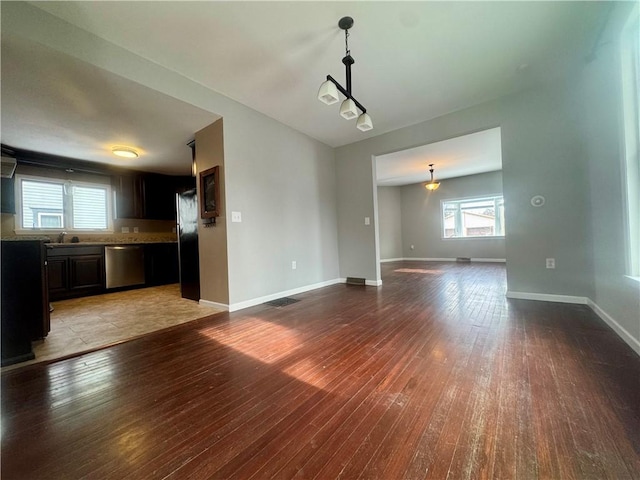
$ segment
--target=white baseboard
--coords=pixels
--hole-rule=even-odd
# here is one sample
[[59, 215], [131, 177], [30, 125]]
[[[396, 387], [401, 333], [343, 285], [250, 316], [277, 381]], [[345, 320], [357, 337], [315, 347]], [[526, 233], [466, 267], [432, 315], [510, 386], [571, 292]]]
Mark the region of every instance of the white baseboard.
[[393, 262], [398, 261], [402, 261], [406, 259], [402, 258], [392, 258], [390, 259], [382, 259], [381, 258], [380, 263]]
[[408, 258], [404, 258], [401, 260], [408, 261], [429, 261], [448, 262], [454, 262], [457, 260], [454, 258], [432, 258], [412, 257], [406, 257]]
[[592, 300], [588, 299], [588, 306], [606, 323], [640, 356], [640, 340], [635, 338], [623, 327], [608, 314], [597, 305]]
[[289, 290], [280, 292], [244, 301], [235, 303], [229, 305], [229, 311], [232, 312], [247, 308], [280, 298], [297, 294], [340, 283], [345, 283], [346, 279], [342, 278], [337, 278], [332, 280], [304, 286]]
[[375, 286], [377, 287], [382, 285], [382, 280], [366, 280], [365, 283], [368, 286]]
[[[458, 260], [455, 258], [428, 258], [410, 257], [405, 258], [386, 260], [381, 260], [381, 262], [400, 261], [416, 261], [439, 262], [455, 262]], [[506, 258], [477, 258], [471, 257], [471, 262], [476, 262], [483, 263], [481, 262], [490, 263], [506, 263]]]
[[640, 356], [640, 340], [635, 338], [613, 318], [588, 297], [573, 296], [519, 292], [508, 291], [506, 294], [507, 298], [555, 302], [577, 304], [586, 305], [607, 324], [615, 331], [617, 335], [635, 351]]
[[522, 292], [507, 291], [506, 296], [507, 298], [518, 299], [542, 301], [551, 302], [566, 303], [588, 305], [588, 297], [570, 296], [564, 295], [546, 294]]
[[222, 310], [228, 311], [229, 309], [229, 305], [211, 301], [200, 299], [198, 303], [201, 305], [208, 307], [219, 308], [224, 309]]

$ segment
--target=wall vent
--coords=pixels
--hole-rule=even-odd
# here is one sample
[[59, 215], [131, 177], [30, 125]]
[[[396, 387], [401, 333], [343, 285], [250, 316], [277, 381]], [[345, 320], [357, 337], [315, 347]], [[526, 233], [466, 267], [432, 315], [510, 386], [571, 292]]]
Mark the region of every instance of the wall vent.
[[367, 283], [365, 283], [365, 278], [347, 277], [346, 282], [347, 284], [352, 285], [359, 285], [363, 286]]
[[14, 174], [16, 168], [17, 162], [15, 158], [8, 157], [2, 156], [1, 161], [0, 177], [5, 178], [12, 178]]
[[469, 257], [457, 257], [456, 260], [457, 263], [471, 263], [471, 258]]

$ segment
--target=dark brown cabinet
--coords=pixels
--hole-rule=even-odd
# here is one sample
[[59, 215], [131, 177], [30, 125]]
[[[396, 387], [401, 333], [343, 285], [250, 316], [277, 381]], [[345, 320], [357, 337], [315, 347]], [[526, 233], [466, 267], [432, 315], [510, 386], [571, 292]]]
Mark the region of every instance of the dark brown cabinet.
[[104, 292], [104, 246], [51, 246], [48, 250], [49, 293], [52, 300], [58, 300], [66, 298], [98, 294]]
[[15, 177], [11, 178], [1, 178], [0, 189], [1, 198], [0, 207], [0, 211], [3, 213], [16, 214], [15, 203]]
[[155, 286], [179, 282], [178, 249], [177, 243], [151, 243], [145, 245], [145, 270], [146, 286]]
[[143, 217], [147, 219], [164, 220], [175, 220], [175, 194], [176, 194], [173, 177], [162, 175], [147, 174], [142, 178]]
[[196, 184], [195, 179], [189, 176], [171, 176], [148, 173], [133, 173], [120, 175], [112, 177], [112, 186], [114, 193], [116, 218], [164, 220], [176, 220], [176, 193]]
[[101, 290], [103, 287], [103, 273], [104, 269], [103, 264], [103, 254], [94, 254], [92, 255], [75, 255], [69, 257], [69, 288], [72, 290]]
[[142, 181], [142, 175], [138, 174], [126, 174], [112, 177], [112, 186], [114, 193], [114, 210], [116, 218], [137, 219], [143, 218]]
[[47, 265], [49, 284], [49, 293], [53, 298], [57, 294], [66, 292], [68, 289], [68, 257], [55, 257], [49, 256]]
[[1, 286], [1, 348], [2, 366], [9, 365], [34, 358], [30, 341], [46, 337], [50, 330], [49, 298], [47, 284], [47, 254], [44, 242], [36, 240], [27, 240], [23, 241], [2, 241]]

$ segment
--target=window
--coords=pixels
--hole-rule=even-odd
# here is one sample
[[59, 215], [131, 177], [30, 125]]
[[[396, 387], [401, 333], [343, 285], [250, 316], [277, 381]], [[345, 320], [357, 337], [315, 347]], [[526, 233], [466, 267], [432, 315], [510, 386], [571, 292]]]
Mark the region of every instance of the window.
[[16, 175], [16, 196], [19, 230], [46, 230], [111, 231], [111, 224], [110, 185], [105, 185], [66, 181], [58, 179]]
[[640, 47], [638, 43], [638, 38], [640, 31], [638, 20], [638, 6], [636, 5], [633, 10], [628, 24], [623, 31], [621, 54], [622, 66], [624, 136], [624, 142], [626, 161], [625, 169], [626, 179], [626, 199], [627, 213], [626, 217], [627, 237], [627, 271], [630, 276], [640, 278], [640, 136]]
[[502, 195], [441, 201], [442, 210], [443, 238], [464, 238], [504, 236], [504, 201]]

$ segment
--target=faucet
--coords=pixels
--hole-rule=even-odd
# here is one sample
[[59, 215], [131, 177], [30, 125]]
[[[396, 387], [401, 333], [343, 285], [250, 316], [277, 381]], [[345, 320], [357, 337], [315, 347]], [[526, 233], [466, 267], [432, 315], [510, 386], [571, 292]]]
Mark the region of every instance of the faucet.
[[67, 236], [67, 232], [63, 231], [58, 236], [58, 243], [64, 243], [64, 238], [66, 234]]

